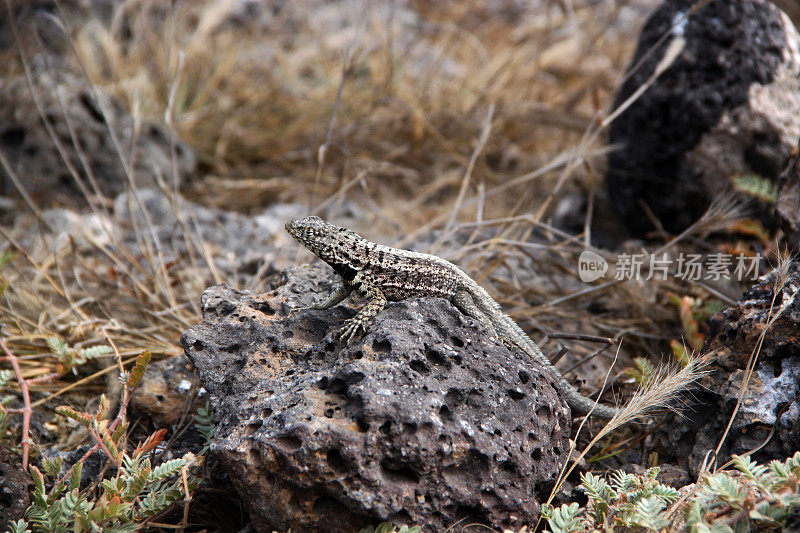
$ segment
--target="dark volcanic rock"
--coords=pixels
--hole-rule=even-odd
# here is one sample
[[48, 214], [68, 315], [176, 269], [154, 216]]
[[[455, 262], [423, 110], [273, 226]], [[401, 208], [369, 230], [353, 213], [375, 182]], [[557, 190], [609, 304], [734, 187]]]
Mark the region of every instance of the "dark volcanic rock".
[[790, 156], [783, 171], [778, 180], [778, 196], [775, 206], [776, 215], [779, 222], [786, 235], [787, 245], [796, 251], [800, 249], [800, 145], [798, 145]]
[[538, 500], [547, 494], [568, 449], [570, 414], [551, 377], [535, 368], [524, 354], [512, 352], [491, 337], [484, 328], [441, 299], [414, 299], [388, 305], [362, 337], [346, 347], [331, 334], [353, 311], [341, 306], [325, 311], [289, 311], [322, 298], [338, 281], [327, 267], [289, 269], [281, 286], [269, 293], [257, 296], [220, 286], [207, 289], [202, 298], [204, 322], [182, 335], [186, 354], [196, 367], [219, 419], [212, 448], [228, 469], [259, 531], [276, 529], [346, 531], [384, 520], [425, 525], [438, 532], [464, 518], [469, 523], [516, 527], [534, 521], [539, 511]]
[[[115, 132], [129, 167], [131, 181], [138, 187], [156, 186], [160, 177], [170, 183], [176, 171], [180, 179], [191, 178], [196, 166], [195, 155], [188, 145], [175, 138], [161, 125], [147, 120], [138, 125], [120, 100], [98, 88], [94, 92], [85, 80], [67, 71], [50, 71], [44, 66], [36, 73], [33, 87], [45, 118], [52, 129], [52, 138], [43, 122], [30, 88], [22, 76], [0, 79], [0, 146], [20, 184], [40, 207], [61, 204], [72, 206], [86, 206], [84, 191], [92, 198], [99, 194], [111, 198], [128, 189], [130, 184], [125, 169], [110, 132]], [[20, 198], [21, 194], [6, 170], [0, 170], [0, 194]], [[62, 149], [64, 155], [77, 174], [76, 181], [58, 149]], [[175, 147], [174, 167], [172, 163], [171, 142]]]
[[[108, 460], [108, 456], [103, 453], [92, 453], [84, 462], [81, 474], [80, 485], [81, 490], [85, 489], [92, 483], [105, 474], [107, 470], [113, 473], [117, 468]], [[62, 462], [57, 478], [60, 479], [68, 475], [75, 463], [79, 461], [92, 447], [91, 445], [83, 445], [70, 452], [53, 449], [48, 449], [43, 451], [42, 456], [51, 459], [61, 458]]]
[[19, 459], [12, 453], [0, 448], [0, 531], [8, 531], [10, 523], [21, 519], [30, 502], [30, 487], [31, 481], [29, 475], [21, 468]]
[[[696, 403], [665, 425], [669, 430], [658, 435], [661, 445], [660, 455], [666, 460], [673, 459], [696, 475], [708, 451], [716, 448], [737, 403], [745, 377], [748, 361], [753, 353], [758, 352], [758, 360], [734, 422], [717, 459], [717, 464], [722, 464], [733, 454], [744, 454], [770, 441], [753, 456], [760, 462], [785, 457], [800, 449], [800, 297], [800, 271], [796, 266], [781, 290], [775, 291], [776, 270], [764, 277], [760, 283], [745, 293], [737, 306], [715, 313], [709, 320], [711, 333], [703, 350], [716, 356], [702, 390], [696, 393]], [[763, 332], [763, 343], [758, 347]]]
[[622, 86], [614, 103], [615, 109], [648, 81], [669, 47], [684, 39], [685, 45], [674, 61], [640, 97], [611, 124], [608, 142], [623, 146], [608, 157], [607, 183], [610, 199], [632, 233], [642, 235], [653, 227], [645, 213], [648, 207], [669, 231], [678, 232], [694, 222], [707, 207], [710, 198], [731, 187], [732, 179], [740, 175], [755, 174], [771, 180], [776, 179], [800, 132], [800, 37], [787, 17], [767, 0], [712, 0], [681, 23], [682, 18], [696, 0], [667, 0], [650, 18], [641, 33], [637, 50], [629, 68], [629, 77]]

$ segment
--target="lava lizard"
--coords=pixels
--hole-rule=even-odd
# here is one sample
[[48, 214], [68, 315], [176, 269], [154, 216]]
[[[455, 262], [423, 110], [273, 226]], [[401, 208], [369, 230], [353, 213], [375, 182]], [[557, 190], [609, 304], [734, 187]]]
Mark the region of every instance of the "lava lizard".
[[384, 307], [388, 301], [396, 301], [414, 297], [439, 297], [448, 299], [463, 313], [481, 322], [506, 345], [515, 346], [524, 351], [540, 365], [550, 370], [556, 379], [570, 407], [582, 414], [591, 413], [608, 419], [617, 414], [618, 409], [599, 405], [579, 393], [577, 389], [565, 379], [544, 355], [541, 350], [510, 317], [503, 313], [500, 306], [484, 289], [457, 266], [437, 256], [394, 248], [368, 241], [351, 230], [326, 222], [315, 215], [286, 223], [285, 228], [296, 240], [333, 268], [344, 283], [323, 301], [312, 305], [308, 309], [325, 310], [337, 305], [355, 291], [366, 298], [367, 302], [354, 317], [346, 320], [337, 335], [348, 342], [357, 334], [359, 329], [363, 330]]

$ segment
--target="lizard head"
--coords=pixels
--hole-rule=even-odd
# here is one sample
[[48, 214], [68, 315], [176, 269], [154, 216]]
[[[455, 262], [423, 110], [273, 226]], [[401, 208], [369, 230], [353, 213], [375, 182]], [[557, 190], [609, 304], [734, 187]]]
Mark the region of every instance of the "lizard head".
[[354, 245], [363, 239], [355, 233], [345, 228], [326, 222], [317, 216], [309, 216], [304, 218], [287, 222], [285, 226], [287, 232], [301, 244], [321, 259], [333, 267], [358, 270], [363, 266], [352, 253]]

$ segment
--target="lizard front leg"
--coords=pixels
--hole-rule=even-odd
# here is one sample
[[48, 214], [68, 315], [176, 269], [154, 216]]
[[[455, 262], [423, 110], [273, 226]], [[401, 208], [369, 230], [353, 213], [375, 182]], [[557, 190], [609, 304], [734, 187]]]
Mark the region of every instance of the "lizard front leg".
[[355, 316], [345, 321], [344, 325], [340, 328], [337, 334], [339, 338], [349, 343], [358, 332], [359, 329], [366, 331], [366, 327], [374, 318], [386, 306], [387, 300], [381, 289], [366, 278], [361, 271], [354, 278], [352, 284], [354, 288], [368, 300]]
[[352, 291], [352, 286], [345, 283], [335, 289], [335, 291], [328, 296], [325, 300], [308, 306], [300, 307], [293, 309], [292, 312], [296, 312], [304, 310], [326, 310], [331, 308], [338, 304], [348, 297]]

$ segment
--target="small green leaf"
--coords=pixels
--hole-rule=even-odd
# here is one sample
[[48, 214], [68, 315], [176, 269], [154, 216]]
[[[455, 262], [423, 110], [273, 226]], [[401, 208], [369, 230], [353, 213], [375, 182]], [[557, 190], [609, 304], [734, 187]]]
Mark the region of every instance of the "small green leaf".
[[150, 473], [149, 480], [151, 482], [160, 481], [176, 473], [187, 464], [188, 460], [184, 458], [177, 458], [163, 463], [157, 467]]
[[777, 185], [770, 180], [759, 175], [750, 174], [733, 177], [733, 185], [735, 190], [743, 193], [760, 200], [769, 203], [774, 203], [777, 199]]
[[79, 488], [82, 472], [83, 463], [81, 461], [77, 461], [73, 466], [70, 473], [69, 490], [71, 491]]
[[45, 493], [45, 488], [44, 477], [40, 470], [34, 465], [30, 465], [30, 471], [34, 484], [34, 488], [35, 492], [44, 495]]
[[59, 474], [62, 464], [62, 456], [56, 456], [54, 457], [43, 457], [41, 461], [41, 465], [43, 470], [45, 474], [51, 478], [56, 478]]
[[20, 519], [15, 522], [11, 522], [8, 529], [9, 533], [31, 533], [31, 529], [28, 529], [28, 523], [24, 519]]
[[127, 388], [131, 390], [135, 389], [141, 381], [147, 366], [151, 358], [151, 352], [148, 350], [144, 350], [138, 357], [135, 365], [130, 372], [130, 376], [127, 383]]
[[60, 358], [66, 355], [69, 350], [69, 347], [65, 341], [59, 337], [51, 336], [46, 339], [46, 342], [52, 353]]
[[14, 378], [14, 374], [12, 370], [8, 369], [0, 370], [0, 389], [2, 389]]
[[88, 428], [92, 423], [94, 421], [94, 417], [88, 413], [80, 412], [68, 406], [58, 406], [55, 410], [58, 414], [75, 420]]
[[553, 510], [552, 518], [548, 518], [548, 523], [553, 533], [571, 533], [579, 531], [583, 529], [582, 522], [576, 518], [583, 511], [576, 502], [569, 505], [564, 504], [559, 508]]

